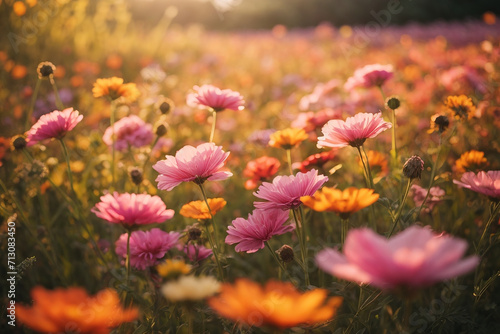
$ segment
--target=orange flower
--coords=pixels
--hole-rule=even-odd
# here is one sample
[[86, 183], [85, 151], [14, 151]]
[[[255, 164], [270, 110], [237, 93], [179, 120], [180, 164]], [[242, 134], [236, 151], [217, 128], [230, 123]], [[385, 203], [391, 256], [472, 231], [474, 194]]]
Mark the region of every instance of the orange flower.
[[479, 170], [484, 170], [489, 164], [487, 160], [484, 156], [484, 152], [474, 150], [470, 150], [470, 151], [463, 153], [459, 159], [455, 163], [455, 171], [459, 173], [463, 173], [471, 171], [476, 172]]
[[123, 97], [127, 98], [131, 102], [136, 100], [140, 93], [137, 89], [135, 83], [130, 83], [124, 84], [122, 78], [114, 77], [111, 78], [97, 79], [92, 90], [94, 97], [109, 96], [113, 100]]
[[[204, 201], [192, 201], [187, 204], [183, 205], [179, 213], [183, 216], [189, 218], [198, 219], [202, 219], [202, 220], [211, 218], [206, 204]], [[212, 216], [224, 208], [227, 203], [223, 198], [209, 198], [208, 201], [211, 210]]]
[[257, 187], [259, 181], [263, 181], [269, 178], [278, 172], [280, 165], [279, 160], [273, 157], [264, 156], [255, 160], [249, 161], [246, 166], [243, 172], [243, 176], [251, 178], [245, 182], [245, 190], [253, 189]]
[[[388, 172], [388, 165], [387, 160], [385, 155], [377, 151], [369, 150], [367, 153], [368, 161], [370, 166], [373, 173], [376, 174], [386, 175]], [[360, 167], [363, 167], [361, 160], [358, 157], [358, 163]]]
[[44, 289], [43, 287], [36, 287], [31, 291], [31, 295], [34, 302], [32, 307], [22, 306], [18, 306], [16, 314], [19, 320], [27, 326], [39, 332], [46, 333], [65, 333], [69, 331], [73, 332], [93, 334], [105, 334], [110, 333], [111, 329], [118, 326], [122, 323], [131, 321], [137, 318], [138, 312], [137, 308], [123, 309], [120, 303], [119, 297], [115, 291], [111, 289], [107, 289], [100, 291], [95, 297], [90, 297], [83, 288], [79, 288], [57, 289], [52, 291]]
[[279, 148], [290, 149], [295, 146], [299, 146], [298, 145], [309, 137], [303, 129], [293, 128], [288, 128], [283, 130], [274, 132], [276, 133], [271, 134], [269, 142], [269, 146]]
[[282, 329], [303, 325], [312, 325], [328, 321], [335, 315], [343, 300], [341, 297], [333, 297], [327, 300], [327, 289], [314, 289], [301, 294], [290, 282], [270, 281], [263, 287], [247, 279], [239, 279], [233, 284], [223, 284], [219, 295], [208, 300], [208, 305], [223, 317], [252, 326], [270, 326]]
[[471, 119], [476, 109], [471, 99], [464, 95], [458, 96], [448, 96], [445, 102], [445, 106], [451, 111], [453, 116], [458, 119], [464, 119], [462, 118]]
[[18, 16], [23, 16], [26, 12], [27, 9], [25, 4], [21, 1], [15, 1], [13, 5], [13, 9], [14, 13]]
[[378, 200], [380, 194], [375, 194], [373, 189], [364, 188], [358, 189], [354, 187], [347, 188], [343, 191], [338, 189], [325, 187], [316, 192], [313, 196], [305, 196], [301, 197], [301, 201], [307, 206], [316, 211], [328, 211], [337, 213], [341, 218], [346, 219], [353, 213], [358, 211], [372, 204]]

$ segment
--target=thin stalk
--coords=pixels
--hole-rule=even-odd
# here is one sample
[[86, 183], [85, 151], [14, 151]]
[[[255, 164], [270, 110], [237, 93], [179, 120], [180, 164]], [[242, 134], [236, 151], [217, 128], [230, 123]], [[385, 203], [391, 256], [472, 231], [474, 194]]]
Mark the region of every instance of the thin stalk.
[[30, 127], [31, 119], [33, 113], [35, 102], [37, 98], [38, 94], [41, 84], [42, 80], [38, 78], [35, 87], [30, 104], [25, 122], [25, 128], [26, 132]]
[[212, 113], [212, 124], [210, 136], [209, 142], [212, 143], [213, 141], [214, 136], [215, 132], [216, 124], [216, 117], [217, 113], [218, 112], [214, 111]]
[[291, 175], [295, 175], [293, 173], [292, 162], [291, 153], [291, 149], [286, 149], [287, 159], [288, 164], [289, 168], [289, 171]]
[[478, 244], [477, 249], [478, 253], [481, 249], [481, 246], [485, 238], [490, 227], [490, 226], [499, 212], [500, 210], [500, 202], [496, 202], [498, 203], [492, 203], [492, 208], [490, 216], [486, 224]]
[[160, 136], [156, 136], [156, 137], [153, 143], [152, 142], [150, 153], [144, 162], [142, 167], [143, 177], [144, 177], [146, 173], [146, 169], [145, 169], [150, 159], [152, 151], [155, 146], [159, 140], [160, 138]]
[[367, 172], [369, 179], [371, 188], [374, 189], [374, 185], [373, 178], [371, 172], [371, 170], [368, 157], [363, 145], [361, 145], [361, 148], [365, 156], [366, 160], [366, 164]]
[[342, 228], [341, 237], [341, 244], [342, 248], [345, 242], [348, 230], [349, 221], [348, 217], [347, 219], [341, 218], [341, 224]]
[[130, 272], [130, 246], [131, 230], [129, 229], [127, 229], [127, 247], [126, 266], [127, 271], [126, 278], [126, 284], [127, 288], [129, 286]]
[[54, 90], [55, 100], [57, 108], [62, 111], [64, 108], [64, 106], [61, 99], [54, 79], [53, 80], [53, 76], [52, 75], [49, 79], [52, 86]]
[[309, 286], [310, 284], [308, 268], [307, 255], [307, 251], [305, 243], [305, 231], [304, 227], [299, 220], [295, 211], [295, 209], [292, 209], [293, 216], [296, 223], [296, 226], [298, 233], [299, 242], [301, 250], [301, 255], [302, 261], [304, 268], [304, 277], [306, 286]]
[[358, 151], [363, 167], [364, 172], [365, 180], [367, 187], [372, 188], [373, 190], [373, 188], [370, 182], [370, 178], [368, 175], [368, 171], [362, 154], [361, 151], [360, 147], [356, 147]]
[[392, 127], [391, 131], [392, 135], [392, 145], [391, 154], [393, 161], [393, 165], [396, 166], [397, 166], [397, 158], [396, 139], [396, 128], [397, 124], [396, 123], [395, 110], [393, 109], [391, 109], [392, 119]]
[[275, 251], [273, 250], [268, 241], [266, 241], [265, 244], [268, 250], [269, 250], [273, 257], [280, 267], [282, 271], [282, 272], [287, 273], [286, 268], [284, 266], [283, 262], [279, 260], [279, 258], [277, 256]]
[[381, 93], [383, 101], [383, 104], [385, 104], [386, 98], [385, 93], [384, 93], [382, 88], [379, 84], [377, 87], [378, 87], [380, 93]]
[[111, 186], [115, 191], [115, 130], [114, 126], [115, 120], [115, 105], [114, 101], [111, 101], [110, 125], [110, 126], [112, 130], [112, 155], [111, 166], [112, 182]]
[[[66, 145], [63, 139], [59, 139], [59, 140], [61, 144], [65, 158], [67, 166], [68, 180], [69, 178], [70, 184], [70, 189], [72, 194], [76, 197], [76, 194], [74, 188], [73, 180], [70, 163], [69, 153]], [[76, 198], [75, 198], [76, 200], [78, 199]]]
[[211, 233], [210, 233], [208, 225], [206, 223], [205, 225], [210, 244], [211, 244], [212, 250], [215, 258], [219, 273], [220, 279], [222, 281], [224, 281], [224, 277], [222, 267], [219, 258], [219, 254], [217, 234], [216, 227], [208, 200], [206, 193], [202, 184], [198, 184], [198, 185], [202, 193], [203, 198], [207, 207], [210, 217], [210, 222], [213, 227], [214, 233], [214, 240], [212, 240]]
[[398, 208], [398, 210], [394, 219], [393, 225], [388, 236], [388, 239], [392, 235], [399, 221], [404, 205], [408, 196], [409, 191], [412, 180], [411, 178], [408, 178], [408, 181], [405, 190], [404, 194], [400, 203], [400, 205]]
[[423, 201], [418, 210], [417, 215], [416, 214], [417, 220], [420, 215], [421, 211], [425, 204], [428, 198], [430, 193], [430, 189], [431, 189], [434, 183], [434, 179], [437, 172], [437, 166], [439, 161], [439, 157], [441, 153], [442, 149], [442, 136], [441, 134], [439, 141], [438, 151], [437, 154], [435, 163], [434, 163], [432, 168], [431, 175], [428, 187], [427, 188], [426, 196], [425, 196]]

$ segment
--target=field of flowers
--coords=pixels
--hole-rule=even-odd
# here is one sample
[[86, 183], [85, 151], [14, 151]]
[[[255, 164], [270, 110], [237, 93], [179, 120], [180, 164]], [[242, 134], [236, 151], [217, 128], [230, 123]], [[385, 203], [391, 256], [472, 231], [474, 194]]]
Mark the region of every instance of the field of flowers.
[[92, 22], [77, 10], [51, 9], [62, 21], [40, 25], [37, 37], [22, 35], [22, 15], [29, 20], [29, 6], [7, 18], [19, 29], [0, 50], [1, 78], [0, 196], [2, 271], [8, 280], [2, 286], [2, 333], [499, 333], [500, 216], [500, 25], [494, 21], [405, 26], [381, 29], [373, 36], [348, 26], [289, 31], [281, 25], [270, 31], [210, 33], [196, 26], [184, 28], [169, 25], [176, 12], [170, 7], [152, 32], [130, 31], [128, 13], [117, 11], [112, 25], [105, 9], [97, 10]]

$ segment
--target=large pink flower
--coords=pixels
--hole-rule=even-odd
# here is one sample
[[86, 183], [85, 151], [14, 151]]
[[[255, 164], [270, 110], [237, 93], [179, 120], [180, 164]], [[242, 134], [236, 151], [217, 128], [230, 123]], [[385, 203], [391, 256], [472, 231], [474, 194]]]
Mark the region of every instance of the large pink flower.
[[460, 186], [485, 195], [495, 199], [500, 199], [500, 171], [487, 171], [489, 172], [480, 171], [477, 175], [473, 172], [467, 172], [462, 175], [461, 181], [453, 180], [454, 183]]
[[313, 169], [306, 173], [299, 172], [295, 175], [285, 176], [278, 176], [273, 179], [272, 183], [266, 182], [263, 183], [254, 194], [258, 198], [266, 200], [268, 202], [254, 202], [255, 207], [259, 209], [271, 209], [276, 208], [284, 210], [295, 208], [301, 205], [300, 196], [312, 196], [324, 183], [328, 181], [328, 177], [322, 175], [318, 175], [318, 171]]
[[234, 110], [242, 110], [244, 107], [244, 101], [242, 96], [237, 92], [227, 89], [222, 90], [212, 85], [204, 85], [200, 87], [195, 85], [193, 89], [197, 92], [188, 95], [187, 100], [188, 105], [192, 106], [207, 107], [212, 109], [217, 112], [227, 109]]
[[383, 120], [380, 113], [373, 114], [369, 113], [359, 113], [352, 117], [348, 117], [346, 121], [338, 120], [331, 120], [322, 127], [323, 136], [318, 138], [318, 148], [327, 147], [338, 148], [348, 146], [358, 147], [362, 145], [366, 139], [375, 137], [382, 132], [392, 127], [392, 124]]
[[228, 235], [224, 241], [228, 244], [233, 244], [237, 243], [235, 250], [238, 252], [242, 252], [253, 253], [264, 248], [265, 244], [264, 243], [276, 235], [280, 235], [294, 230], [293, 225], [283, 225], [289, 218], [289, 212], [277, 209], [267, 210], [255, 209], [251, 215], [249, 215], [247, 220], [241, 218], [237, 218], [232, 221], [232, 226], [229, 226], [227, 231]]
[[[157, 228], [154, 228], [148, 231], [135, 231], [131, 233], [130, 242], [130, 264], [134, 267], [140, 270], [144, 270], [148, 267], [158, 264], [160, 259], [162, 259], [169, 250], [176, 246], [180, 237], [180, 233], [176, 232], [170, 232], [168, 233]], [[115, 253], [126, 259], [127, 253], [127, 233], [121, 235], [115, 244]]]
[[127, 227], [163, 222], [172, 218], [174, 214], [174, 210], [167, 209], [160, 197], [143, 194], [133, 194], [127, 193], [119, 194], [115, 191], [113, 195], [107, 194], [99, 199], [102, 201], [98, 203], [90, 210], [100, 218], [112, 223], [121, 224]]
[[388, 240], [367, 228], [354, 229], [349, 232], [344, 246], [343, 254], [333, 249], [325, 249], [316, 256], [317, 265], [323, 270], [337, 277], [354, 282], [370, 284], [382, 289], [392, 290], [401, 287], [416, 288], [426, 286], [464, 274], [474, 269], [479, 264], [479, 256], [472, 256], [462, 260], [468, 244], [463, 240], [444, 234], [435, 234], [428, 227], [412, 226]]
[[65, 134], [71, 130], [83, 119], [83, 115], [80, 115], [78, 111], [72, 108], [68, 108], [61, 111], [55, 110], [52, 112], [41, 116], [39, 119], [31, 128], [27, 133], [27, 146], [31, 146], [42, 140], [57, 138], [57, 139], [62, 138]]
[[205, 143], [195, 147], [188, 145], [180, 149], [175, 156], [167, 155], [165, 160], [157, 162], [153, 167], [160, 175], [156, 179], [159, 189], [170, 191], [182, 182], [186, 182], [193, 181], [200, 184], [207, 180], [213, 181], [226, 179], [233, 175], [231, 172], [224, 170], [224, 164], [229, 154], [223, 151], [221, 146], [217, 146], [213, 143]]
[[130, 115], [132, 116], [125, 117], [115, 123], [113, 127], [109, 127], [106, 130], [103, 137], [103, 140], [106, 145], [111, 146], [113, 142], [112, 138], [113, 134], [113, 128], [115, 132], [115, 149], [119, 151], [125, 151], [129, 149], [129, 147], [142, 147], [148, 145], [153, 141], [154, 135], [152, 131], [152, 125], [145, 123], [142, 119], [135, 115]]
[[371, 64], [373, 65], [367, 65], [362, 68], [357, 69], [354, 73], [353, 76], [348, 79], [344, 86], [344, 87], [348, 92], [355, 88], [359, 87], [368, 88], [377, 86], [381, 86], [389, 79], [393, 77], [393, 66], [391, 65]]

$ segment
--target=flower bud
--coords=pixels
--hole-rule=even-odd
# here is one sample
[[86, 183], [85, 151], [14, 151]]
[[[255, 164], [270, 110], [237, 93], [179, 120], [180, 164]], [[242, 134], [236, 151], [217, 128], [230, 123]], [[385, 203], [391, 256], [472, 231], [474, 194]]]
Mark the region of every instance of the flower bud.
[[400, 106], [400, 100], [398, 98], [394, 97], [391, 97], [386, 100], [386, 104], [390, 109], [395, 110], [399, 108]]
[[18, 136], [16, 137], [15, 137], [12, 143], [12, 147], [13, 146], [15, 150], [22, 150], [27, 146], [27, 142], [25, 138], [22, 136]]
[[406, 161], [403, 167], [403, 175], [411, 179], [419, 178], [421, 178], [422, 171], [424, 170], [424, 162], [419, 156], [415, 155], [414, 155]]
[[279, 248], [276, 252], [284, 263], [288, 263], [294, 260], [294, 252], [292, 248], [288, 245], [283, 245], [283, 246]]
[[164, 136], [167, 132], [167, 126], [164, 124], [159, 124], [156, 128], [155, 132], [158, 137], [160, 137]]
[[436, 118], [434, 122], [438, 126], [440, 134], [441, 133], [443, 133], [449, 126], [449, 120], [447, 116], [441, 115]]
[[194, 226], [190, 226], [187, 230], [188, 241], [192, 240], [193, 241], [199, 240], [201, 236], [202, 232], [195, 224]]
[[170, 99], [166, 99], [160, 104], [159, 108], [162, 114], [168, 114], [171, 110], [173, 107], [173, 103]]
[[38, 76], [40, 79], [45, 78], [47, 78], [54, 74], [56, 68], [55, 65], [50, 62], [42, 62], [38, 65], [37, 70]]
[[139, 185], [141, 184], [143, 180], [143, 176], [142, 172], [139, 168], [135, 167], [136, 168], [132, 168], [129, 173], [132, 181], [134, 184]]

